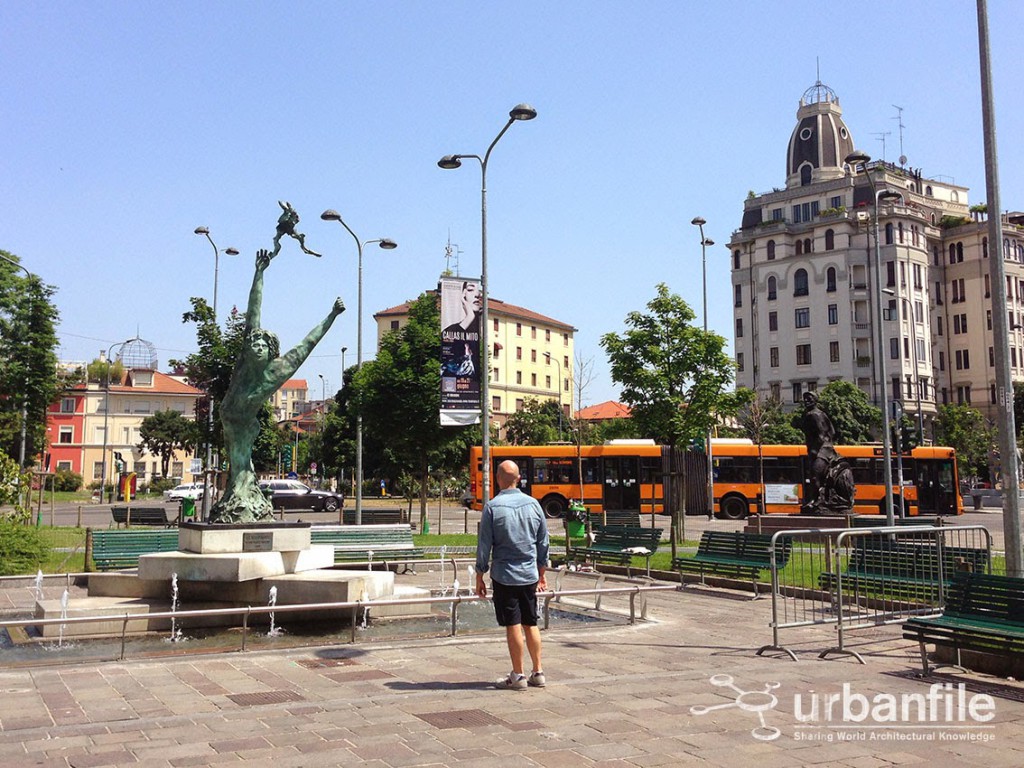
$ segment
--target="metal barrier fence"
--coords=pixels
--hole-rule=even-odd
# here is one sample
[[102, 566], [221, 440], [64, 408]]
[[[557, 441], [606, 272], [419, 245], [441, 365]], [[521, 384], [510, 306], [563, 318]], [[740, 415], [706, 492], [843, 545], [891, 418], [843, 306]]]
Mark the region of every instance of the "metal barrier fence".
[[[783, 652], [796, 662], [797, 654], [780, 643], [780, 630], [807, 626], [833, 624], [837, 627], [837, 644], [818, 653], [822, 660], [834, 654], [852, 656], [864, 664], [862, 655], [845, 647], [846, 631], [900, 622], [912, 616], [939, 614], [944, 603], [945, 589], [955, 570], [992, 571], [991, 533], [982, 525], [961, 526], [902, 526], [848, 529], [807, 529], [780, 531], [773, 534], [771, 546], [772, 612], [772, 643], [757, 650], [757, 656], [769, 651]], [[780, 563], [783, 537], [793, 542], [787, 563]]]

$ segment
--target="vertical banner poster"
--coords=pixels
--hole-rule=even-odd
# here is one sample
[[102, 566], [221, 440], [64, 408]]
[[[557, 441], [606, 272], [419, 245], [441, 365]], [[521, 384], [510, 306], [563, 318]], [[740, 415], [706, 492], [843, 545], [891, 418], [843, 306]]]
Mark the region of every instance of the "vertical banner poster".
[[446, 427], [480, 423], [480, 327], [482, 304], [481, 285], [479, 280], [447, 277], [442, 277], [440, 283], [441, 306], [440, 310], [441, 334], [441, 400], [440, 423]]

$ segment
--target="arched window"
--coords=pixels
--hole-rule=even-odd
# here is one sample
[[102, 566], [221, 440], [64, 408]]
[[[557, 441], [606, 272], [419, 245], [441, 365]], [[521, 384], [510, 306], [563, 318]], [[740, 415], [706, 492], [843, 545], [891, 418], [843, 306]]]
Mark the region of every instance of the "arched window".
[[925, 187], [925, 194], [928, 196], [933, 196], [933, 188], [929, 185]]
[[802, 255], [804, 251], [803, 246], [803, 240], [796, 240], [795, 252], [797, 256]]
[[904, 230], [903, 223], [899, 221], [898, 226], [898, 242], [902, 244], [904, 241]]
[[834, 230], [830, 229], [825, 231], [825, 251], [833, 250], [835, 246], [835, 237]]
[[812, 168], [810, 164], [804, 164], [800, 170], [801, 186], [806, 186], [811, 184], [812, 178]]
[[806, 270], [802, 268], [796, 271], [794, 275], [794, 296], [807, 296], [809, 292], [808, 287], [808, 274]]
[[733, 256], [733, 269], [740, 269], [740, 250], [735, 250]]
[[767, 260], [774, 260], [776, 255], [776, 244], [774, 240], [769, 240], [767, 244]]
[[893, 244], [894, 240], [894, 230], [892, 222], [885, 224], [885, 244], [889, 245]]
[[987, 237], [984, 237], [982, 243], [982, 248], [983, 258], [988, 258], [988, 241]]
[[956, 249], [955, 244], [950, 243], [949, 248], [949, 263], [952, 264], [956, 263]]
[[834, 292], [837, 290], [836, 285], [836, 269], [832, 267], [827, 268], [826, 276], [827, 292]]
[[1004, 252], [1004, 258], [1009, 260], [1010, 256], [1010, 242], [1008, 238], [1004, 238], [1003, 248]]
[[804, 252], [810, 254], [813, 250], [813, 244], [811, 239], [808, 238], [804, 240]]
[[769, 301], [774, 301], [777, 297], [777, 279], [773, 276], [769, 276], [767, 282], [767, 297]]
[[956, 256], [957, 263], [963, 263], [963, 243], [959, 241], [956, 245], [956, 250], [957, 258]]

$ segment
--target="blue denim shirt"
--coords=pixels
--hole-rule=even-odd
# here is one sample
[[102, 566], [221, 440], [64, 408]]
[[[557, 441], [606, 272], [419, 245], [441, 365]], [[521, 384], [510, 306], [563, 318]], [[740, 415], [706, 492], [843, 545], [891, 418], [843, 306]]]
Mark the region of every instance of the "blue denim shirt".
[[502, 584], [512, 586], [532, 584], [539, 580], [538, 564], [548, 567], [549, 537], [544, 514], [538, 502], [515, 487], [500, 491], [491, 501], [485, 504], [481, 520], [477, 547], [476, 568], [478, 573], [486, 573], [493, 555], [492, 579]]

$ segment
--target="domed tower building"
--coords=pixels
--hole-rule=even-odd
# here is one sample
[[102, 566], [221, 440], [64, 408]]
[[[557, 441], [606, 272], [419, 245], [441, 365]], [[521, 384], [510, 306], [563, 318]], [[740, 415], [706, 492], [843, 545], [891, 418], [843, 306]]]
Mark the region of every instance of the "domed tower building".
[[[785, 187], [747, 197], [741, 224], [730, 239], [737, 383], [795, 408], [806, 391], [814, 391], [838, 379], [856, 383], [876, 406], [896, 400], [929, 442], [937, 405], [966, 402], [995, 417], [995, 378], [984, 213], [968, 209], [967, 189], [941, 178], [928, 178], [901, 157], [898, 165], [885, 160], [846, 162], [857, 149], [834, 90], [818, 81], [802, 95], [787, 148]], [[1024, 381], [1024, 228], [1021, 214], [1004, 215], [1004, 244], [1011, 312], [1011, 369]], [[876, 354], [876, 302], [881, 302], [883, 359]], [[875, 232], [879, 241], [881, 296], [875, 292]]]

